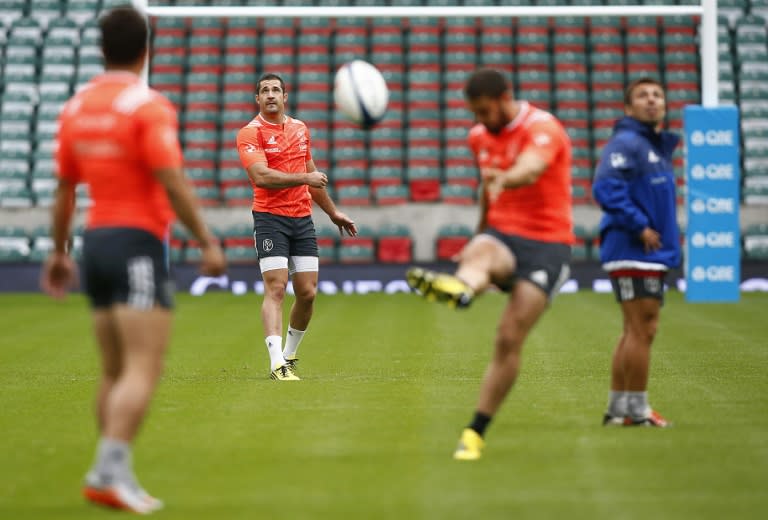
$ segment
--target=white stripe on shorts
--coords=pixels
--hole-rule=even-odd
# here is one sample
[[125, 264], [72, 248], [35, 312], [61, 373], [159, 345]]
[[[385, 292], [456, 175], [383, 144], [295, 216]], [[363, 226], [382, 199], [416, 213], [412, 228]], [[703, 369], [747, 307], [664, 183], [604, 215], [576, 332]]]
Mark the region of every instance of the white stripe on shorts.
[[270, 257], [262, 258], [259, 261], [261, 272], [263, 273], [267, 271], [278, 269], [288, 269], [288, 258], [280, 256], [274, 256]]
[[129, 286], [128, 305], [136, 309], [145, 310], [151, 309], [154, 305], [155, 295], [154, 272], [152, 259], [148, 256], [131, 258], [128, 262], [127, 266], [129, 281]]
[[299, 272], [315, 272], [319, 271], [319, 258], [315, 256], [291, 256], [289, 264], [289, 274], [293, 274]]
[[290, 276], [297, 272], [315, 272], [319, 271], [319, 258], [314, 256], [292, 256], [289, 258], [278, 256], [263, 258], [259, 260], [260, 268], [262, 273], [272, 270], [279, 269], [288, 269]]

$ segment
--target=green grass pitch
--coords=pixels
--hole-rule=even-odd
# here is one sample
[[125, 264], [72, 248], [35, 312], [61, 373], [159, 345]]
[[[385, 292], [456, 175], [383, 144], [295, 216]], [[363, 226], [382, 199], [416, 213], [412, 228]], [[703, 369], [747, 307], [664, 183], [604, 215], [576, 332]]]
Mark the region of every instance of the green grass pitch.
[[[488, 431], [484, 458], [474, 463], [452, 461], [451, 454], [461, 429], [471, 417], [504, 296], [486, 294], [468, 311], [456, 312], [409, 295], [319, 296], [313, 323], [300, 350], [302, 383], [279, 383], [269, 380], [259, 317], [260, 297], [212, 293], [200, 298], [180, 296], [165, 376], [136, 445], [135, 466], [145, 486], [167, 502], [166, 509], [154, 516], [161, 519], [479, 519], [538, 518], [599, 519], [689, 518], [693, 519], [764, 518], [768, 499], [768, 294], [745, 294], [738, 304], [687, 304], [678, 292], [669, 293], [653, 355], [650, 395], [652, 404], [676, 424], [670, 430], [606, 428], [599, 426], [607, 397], [608, 363], [620, 325], [619, 309], [609, 294], [580, 293], [558, 297], [525, 346], [521, 378]], [[117, 514], [85, 504], [78, 493], [81, 480], [92, 459], [97, 434], [91, 412], [98, 363], [84, 298], [76, 295], [58, 303], [39, 295], [1, 295], [0, 304], [0, 519], [69, 519], [116, 518]]]

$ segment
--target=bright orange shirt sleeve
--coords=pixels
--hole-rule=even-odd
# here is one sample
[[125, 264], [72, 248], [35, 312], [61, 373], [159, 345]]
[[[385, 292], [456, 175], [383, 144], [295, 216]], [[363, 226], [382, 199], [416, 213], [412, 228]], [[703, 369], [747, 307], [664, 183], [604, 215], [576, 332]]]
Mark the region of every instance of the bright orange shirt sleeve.
[[260, 137], [257, 129], [253, 128], [245, 127], [238, 132], [237, 139], [237, 147], [240, 159], [243, 166], [246, 170], [252, 165], [258, 162], [268, 163], [260, 141]]
[[179, 143], [178, 134], [178, 122], [176, 112], [171, 105], [157, 101], [153, 101], [140, 109], [136, 115], [140, 126], [139, 135], [139, 148], [149, 169], [154, 170], [166, 168], [177, 168], [183, 166], [183, 157]]
[[80, 182], [80, 177], [71, 147], [71, 139], [69, 135], [69, 131], [67, 121], [64, 116], [61, 118], [58, 140], [58, 146], [56, 152], [56, 158], [57, 174], [59, 178], [67, 180], [73, 183]]
[[560, 130], [557, 124], [553, 120], [547, 121], [538, 121], [531, 124], [528, 129], [529, 141], [522, 152], [534, 152], [549, 165], [562, 148], [563, 144]]

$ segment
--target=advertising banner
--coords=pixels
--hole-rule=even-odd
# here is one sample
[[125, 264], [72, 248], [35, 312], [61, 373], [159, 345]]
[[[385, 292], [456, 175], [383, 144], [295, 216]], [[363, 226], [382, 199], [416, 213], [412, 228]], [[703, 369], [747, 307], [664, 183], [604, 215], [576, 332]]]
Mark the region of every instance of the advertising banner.
[[687, 220], [685, 262], [686, 300], [692, 302], [734, 302], [739, 300], [740, 266], [740, 251], [739, 207], [740, 203], [739, 116], [736, 106], [709, 108], [698, 106], [687, 106], [684, 110], [684, 124], [686, 139]]

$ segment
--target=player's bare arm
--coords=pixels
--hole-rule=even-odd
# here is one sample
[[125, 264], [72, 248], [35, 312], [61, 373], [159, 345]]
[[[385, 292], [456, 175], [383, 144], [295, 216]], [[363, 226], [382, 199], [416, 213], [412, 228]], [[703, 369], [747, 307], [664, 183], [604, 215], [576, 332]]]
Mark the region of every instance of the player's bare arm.
[[479, 219], [476, 231], [477, 234], [481, 233], [487, 228], [487, 212], [489, 204], [489, 195], [487, 181], [481, 179], [479, 198]]
[[505, 189], [511, 189], [527, 185], [533, 184], [548, 167], [547, 161], [541, 157], [539, 153], [534, 150], [525, 150], [518, 157], [515, 163], [508, 170], [500, 170], [496, 168], [485, 168], [481, 170], [481, 176], [488, 181], [488, 194], [492, 201]]
[[190, 231], [200, 244], [202, 254], [200, 271], [205, 275], [214, 276], [222, 274], [226, 268], [226, 262], [222, 251], [216, 239], [204, 223], [200, 214], [197, 210], [197, 201], [193, 190], [187, 181], [181, 169], [176, 167], [158, 169], [153, 172], [155, 176], [164, 187], [168, 195], [171, 204], [178, 218]]
[[326, 174], [316, 170], [305, 173], [287, 173], [277, 170], [268, 167], [265, 162], [258, 162], [248, 167], [247, 172], [250, 179], [257, 186], [263, 188], [283, 188], [307, 185], [313, 188], [324, 188], [328, 183], [328, 178]]
[[60, 178], [52, 210], [53, 218], [53, 225], [52, 234], [54, 242], [54, 249], [44, 264], [41, 279], [41, 287], [46, 293], [55, 298], [63, 298], [68, 290], [75, 285], [77, 277], [77, 270], [74, 262], [68, 254], [66, 246], [71, 226], [72, 218], [75, 206], [75, 184], [65, 178]]
[[[344, 213], [338, 210], [324, 187], [315, 188], [310, 186], [309, 190], [313, 200], [329, 217], [338, 228], [342, 236], [345, 230], [349, 236], [356, 236], [358, 231], [356, 225], [352, 219]], [[306, 162], [307, 172], [317, 172], [314, 162], [311, 160]]]

